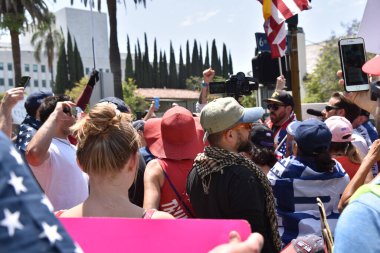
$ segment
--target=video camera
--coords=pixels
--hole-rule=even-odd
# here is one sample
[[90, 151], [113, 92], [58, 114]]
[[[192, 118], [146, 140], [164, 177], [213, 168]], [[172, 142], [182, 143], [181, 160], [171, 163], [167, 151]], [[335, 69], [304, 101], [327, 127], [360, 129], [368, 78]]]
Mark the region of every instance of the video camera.
[[210, 94], [223, 94], [224, 96], [228, 96], [235, 97], [236, 99], [243, 95], [251, 95], [251, 92], [258, 89], [258, 82], [252, 77], [245, 77], [245, 74], [243, 72], [239, 72], [235, 75], [230, 75], [229, 79], [228, 79], [224, 82], [210, 82], [209, 85], [209, 90]]

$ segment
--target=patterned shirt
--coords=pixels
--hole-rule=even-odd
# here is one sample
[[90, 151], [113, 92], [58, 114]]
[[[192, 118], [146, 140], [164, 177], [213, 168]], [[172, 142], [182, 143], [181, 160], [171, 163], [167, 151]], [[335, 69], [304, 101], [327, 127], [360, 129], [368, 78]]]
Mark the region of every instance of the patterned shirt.
[[41, 122], [37, 120], [29, 115], [27, 115], [22, 123], [21, 123], [18, 135], [15, 144], [16, 147], [23, 156], [25, 155], [25, 152], [28, 145], [31, 140], [41, 125]]
[[316, 200], [318, 196], [324, 204], [328, 222], [333, 233], [335, 225], [339, 216], [338, 205], [340, 197], [349, 181], [348, 176], [338, 161], [331, 172], [318, 172], [314, 169], [316, 166], [313, 158], [299, 157], [290, 156], [290, 157], [283, 159], [275, 164], [268, 174], [268, 178], [271, 183], [274, 195], [276, 199], [276, 208], [278, 217], [279, 231], [283, 243], [288, 244], [292, 239], [309, 234], [321, 235], [321, 228], [319, 215], [319, 211]]

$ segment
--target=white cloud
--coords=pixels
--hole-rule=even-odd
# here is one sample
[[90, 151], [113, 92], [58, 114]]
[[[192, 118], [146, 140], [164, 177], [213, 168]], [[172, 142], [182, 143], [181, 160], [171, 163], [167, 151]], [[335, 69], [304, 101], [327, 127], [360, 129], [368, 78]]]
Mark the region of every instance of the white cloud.
[[195, 24], [202, 23], [206, 22], [213, 17], [214, 17], [221, 11], [218, 9], [214, 10], [213, 10], [206, 12], [198, 12], [192, 15], [188, 16], [186, 16], [184, 20], [179, 24], [182, 26], [190, 26]]

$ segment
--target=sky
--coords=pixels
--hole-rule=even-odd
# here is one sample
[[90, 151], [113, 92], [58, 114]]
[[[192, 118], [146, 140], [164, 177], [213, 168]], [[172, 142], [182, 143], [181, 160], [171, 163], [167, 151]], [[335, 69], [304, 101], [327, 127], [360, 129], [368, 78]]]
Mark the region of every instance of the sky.
[[[132, 51], [138, 38], [142, 47], [144, 42], [144, 33], [147, 33], [151, 61], [153, 57], [153, 42], [156, 37], [158, 48], [169, 54], [170, 40], [176, 52], [176, 61], [179, 62], [179, 49], [181, 45], [185, 54], [186, 40], [190, 40], [190, 51], [195, 38], [202, 46], [203, 56], [205, 55], [206, 45], [208, 41], [210, 52], [212, 39], [216, 40], [218, 51], [221, 58], [223, 42], [232, 55], [234, 73], [251, 71], [251, 60], [254, 56], [256, 44], [255, 39], [255, 32], [264, 32], [263, 26], [262, 5], [256, 0], [147, 0], [146, 8], [142, 5], [135, 5], [133, 0], [125, 0], [126, 8], [121, 0], [118, 6], [118, 27], [119, 47], [121, 52], [126, 52], [126, 39], [129, 34]], [[361, 20], [367, 0], [312, 0], [312, 9], [300, 13], [298, 26], [303, 28], [306, 38], [306, 44], [317, 43], [329, 39], [333, 32], [337, 35], [343, 35], [345, 30], [341, 23], [349, 23], [354, 19]], [[52, 12], [65, 7], [77, 8], [90, 10], [89, 6], [85, 7], [81, 0], [74, 0], [74, 5], [70, 6], [70, 0], [61, 0], [57, 1], [47, 0], [48, 5]], [[106, 1], [102, 1], [102, 12], [107, 12]], [[1, 36], [0, 41], [5, 39], [5, 36]], [[89, 30], [91, 25], [89, 20]]]

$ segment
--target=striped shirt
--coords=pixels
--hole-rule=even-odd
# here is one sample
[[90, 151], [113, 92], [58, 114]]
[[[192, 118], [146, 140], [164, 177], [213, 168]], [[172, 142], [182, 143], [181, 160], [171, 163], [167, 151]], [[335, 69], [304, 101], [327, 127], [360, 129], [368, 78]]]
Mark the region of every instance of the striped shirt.
[[275, 164], [268, 174], [268, 178], [271, 183], [274, 195], [276, 199], [276, 207], [279, 226], [279, 231], [283, 243], [288, 244], [292, 239], [309, 234], [313, 234], [321, 236], [321, 228], [319, 212], [316, 200], [317, 196], [321, 199], [324, 205], [328, 222], [333, 233], [339, 214], [337, 207], [342, 194], [350, 179], [338, 161], [336, 163], [333, 172], [318, 172], [312, 169], [316, 167], [313, 158], [299, 157], [291, 156], [280, 161]]

